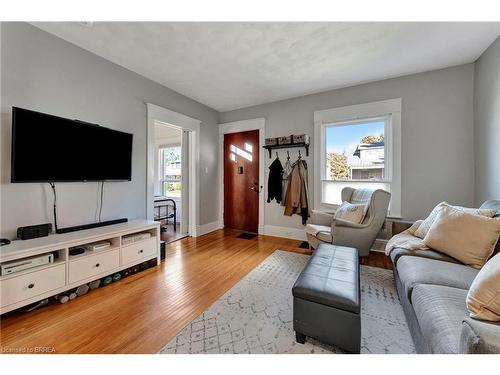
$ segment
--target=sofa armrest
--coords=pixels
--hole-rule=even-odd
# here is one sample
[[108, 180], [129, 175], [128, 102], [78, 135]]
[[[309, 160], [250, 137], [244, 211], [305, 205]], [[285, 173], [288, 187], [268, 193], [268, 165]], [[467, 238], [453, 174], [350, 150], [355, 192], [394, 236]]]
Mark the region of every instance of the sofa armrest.
[[334, 220], [334, 215], [330, 213], [324, 212], [325, 211], [312, 210], [311, 215], [310, 221], [312, 224], [319, 225], [329, 226], [331, 225], [333, 220]]
[[391, 232], [392, 236], [396, 235], [410, 228], [414, 223], [414, 221], [404, 220], [391, 220], [392, 224], [391, 228]]
[[491, 353], [500, 354], [500, 323], [483, 321], [468, 317], [463, 320], [460, 340], [459, 351], [462, 354], [489, 354]]

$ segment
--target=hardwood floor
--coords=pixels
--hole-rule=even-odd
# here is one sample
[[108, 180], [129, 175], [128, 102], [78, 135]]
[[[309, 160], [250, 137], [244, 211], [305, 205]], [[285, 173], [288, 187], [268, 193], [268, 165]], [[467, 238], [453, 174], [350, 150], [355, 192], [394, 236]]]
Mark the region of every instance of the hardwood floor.
[[180, 226], [178, 223], [176, 226], [176, 231], [173, 230], [174, 228], [173, 224], [167, 224], [166, 227], [166, 231], [162, 232], [161, 235], [161, 240], [165, 241], [167, 244], [178, 240], [182, 238], [187, 237], [187, 234], [180, 231]]
[[[250, 240], [236, 238], [240, 231], [220, 230], [198, 238], [186, 238], [167, 245], [167, 261], [160, 265], [96, 290], [63, 305], [55, 303], [30, 313], [12, 312], [0, 317], [0, 351], [39, 347], [53, 347], [55, 353], [156, 353], [187, 324], [208, 308], [211, 304], [274, 251], [278, 249], [309, 254], [309, 250], [299, 248], [300, 242], [276, 237], [260, 236]], [[377, 256], [376, 265], [383, 266], [384, 262]], [[370, 264], [370, 257], [363, 262]]]

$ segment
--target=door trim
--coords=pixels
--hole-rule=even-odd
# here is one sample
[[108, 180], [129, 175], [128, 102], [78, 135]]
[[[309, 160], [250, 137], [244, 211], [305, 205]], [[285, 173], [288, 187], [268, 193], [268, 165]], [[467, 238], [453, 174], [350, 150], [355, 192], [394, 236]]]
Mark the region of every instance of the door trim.
[[147, 111], [147, 158], [146, 201], [146, 215], [148, 219], [153, 220], [154, 192], [154, 161], [155, 157], [154, 150], [155, 121], [159, 121], [178, 128], [189, 131], [188, 149], [189, 157], [189, 168], [188, 225], [188, 234], [194, 237], [198, 236], [199, 209], [199, 182], [198, 178], [199, 174], [199, 142], [201, 121], [185, 115], [150, 103], [146, 103]]
[[264, 219], [265, 197], [267, 190], [265, 183], [265, 159], [265, 154], [263, 146], [265, 142], [265, 118], [252, 119], [232, 122], [219, 124], [219, 221], [223, 227], [224, 219], [224, 158], [224, 135], [227, 134], [236, 133], [253, 130], [259, 130], [259, 186], [263, 186], [259, 194], [259, 207], [258, 230], [259, 235], [264, 233]]

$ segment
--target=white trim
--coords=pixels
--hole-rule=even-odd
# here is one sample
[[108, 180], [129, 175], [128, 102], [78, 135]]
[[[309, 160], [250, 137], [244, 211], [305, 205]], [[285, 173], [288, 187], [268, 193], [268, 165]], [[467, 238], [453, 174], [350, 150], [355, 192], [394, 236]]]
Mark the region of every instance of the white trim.
[[325, 136], [325, 128], [331, 124], [345, 121], [350, 122], [379, 117], [389, 116], [390, 126], [386, 123], [386, 131], [387, 138], [391, 140], [386, 148], [387, 154], [388, 173], [390, 173], [391, 196], [391, 206], [389, 216], [401, 216], [401, 112], [402, 102], [401, 98], [380, 101], [316, 111], [314, 113], [314, 139], [320, 143], [316, 145], [314, 152], [314, 179], [313, 183], [314, 199], [314, 208], [320, 210], [332, 209], [321, 203], [321, 190], [322, 186], [321, 181], [325, 180], [325, 168], [322, 156], [326, 153]]
[[150, 103], [146, 103], [147, 109], [147, 156], [146, 207], [146, 214], [148, 219], [152, 220], [154, 215], [153, 209], [154, 203], [154, 186], [155, 134], [155, 121], [162, 122], [180, 129], [189, 130], [189, 203], [188, 205], [189, 235], [196, 237], [198, 232], [198, 228], [197, 224], [199, 220], [198, 216], [199, 208], [199, 183], [198, 179], [199, 173], [199, 142], [201, 121], [190, 117]]
[[224, 148], [224, 134], [234, 133], [252, 130], [259, 130], [259, 186], [262, 187], [259, 196], [259, 212], [258, 233], [263, 235], [264, 229], [264, 212], [265, 206], [264, 202], [267, 189], [265, 185], [265, 165], [266, 158], [263, 146], [265, 143], [265, 118], [255, 118], [257, 119], [252, 119], [220, 124], [219, 125], [219, 220], [223, 225], [224, 221], [223, 217], [224, 203], [224, 162], [223, 158]]
[[270, 236], [272, 236], [290, 239], [298, 240], [302, 241], [306, 241], [307, 239], [306, 233], [304, 229], [299, 229], [295, 228], [285, 227], [269, 225], [265, 225], [264, 228], [263, 234]]
[[224, 227], [223, 222], [219, 221], [213, 221], [215, 222], [206, 223], [208, 224], [199, 225], [197, 229], [197, 235], [200, 236], [204, 235], [209, 233], [223, 228]]

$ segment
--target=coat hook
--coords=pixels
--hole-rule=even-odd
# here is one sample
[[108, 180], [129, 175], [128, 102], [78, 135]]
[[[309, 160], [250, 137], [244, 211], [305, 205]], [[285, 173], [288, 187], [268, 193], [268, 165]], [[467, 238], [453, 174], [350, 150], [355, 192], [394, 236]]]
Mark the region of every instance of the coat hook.
[[290, 158], [290, 155], [288, 150], [287, 152], [287, 160], [291, 159]]
[[279, 156], [277, 151], [276, 154], [276, 158], [279, 159]]
[[300, 160], [301, 158], [301, 153], [299, 149], [298, 151], [298, 156]]

